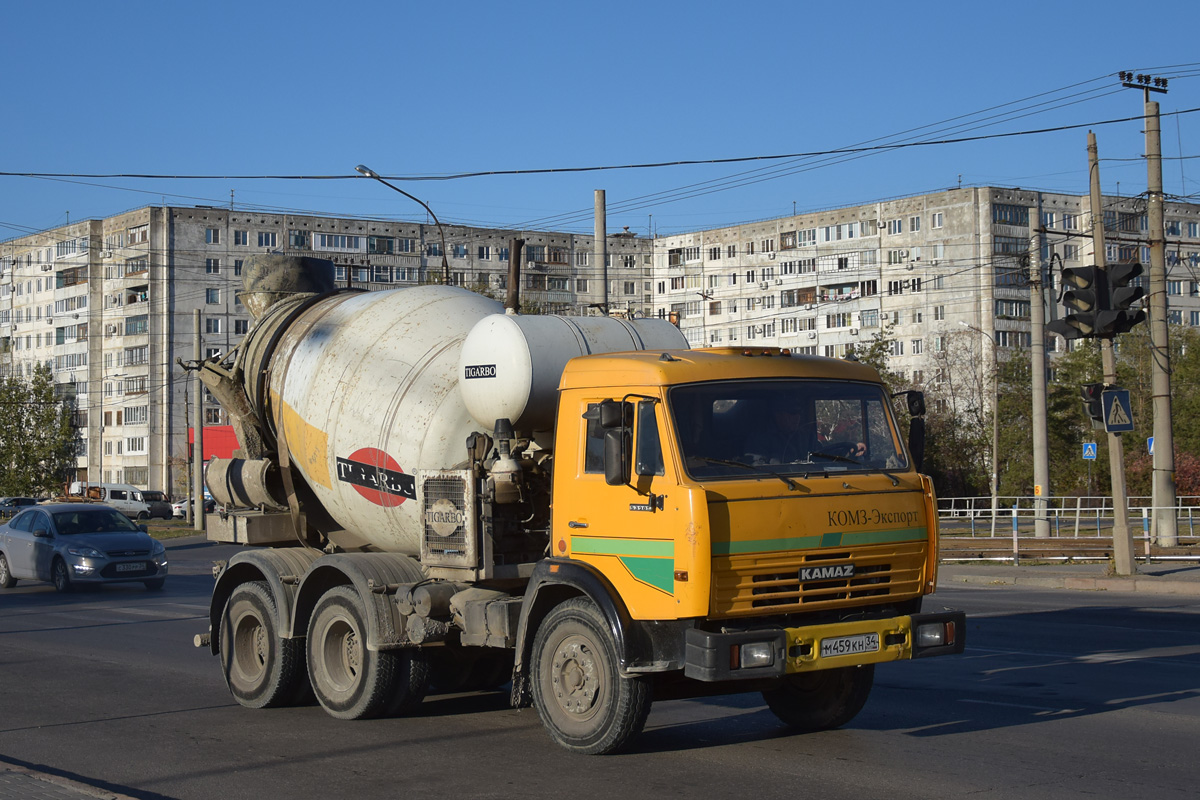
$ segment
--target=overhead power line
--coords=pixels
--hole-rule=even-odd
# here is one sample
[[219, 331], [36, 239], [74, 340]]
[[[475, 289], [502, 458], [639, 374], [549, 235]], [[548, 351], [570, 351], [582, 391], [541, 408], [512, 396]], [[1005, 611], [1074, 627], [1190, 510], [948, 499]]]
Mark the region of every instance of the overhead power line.
[[[466, 172], [441, 175], [399, 175], [381, 176], [389, 180], [407, 181], [454, 180], [479, 177], [571, 173], [737, 163], [853, 154], [897, 150], [918, 147], [938, 146], [987, 140], [1036, 135], [1143, 120], [1144, 114], [1126, 117], [1026, 130], [958, 137], [801, 152], [721, 158], [681, 160], [627, 164]], [[0, 171], [0, 177], [173, 180], [374, 180], [360, 175], [179, 174], [125, 173], [61, 173]], [[1161, 116], [1190, 114], [1200, 111], [1199, 107], [1166, 113]]]

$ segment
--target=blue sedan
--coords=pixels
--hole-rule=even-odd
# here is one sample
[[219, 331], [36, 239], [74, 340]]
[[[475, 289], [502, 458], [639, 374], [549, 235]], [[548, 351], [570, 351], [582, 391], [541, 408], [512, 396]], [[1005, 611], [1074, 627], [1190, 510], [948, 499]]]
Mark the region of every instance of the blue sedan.
[[0, 527], [0, 588], [10, 588], [22, 579], [52, 582], [58, 592], [69, 592], [78, 584], [97, 584], [120, 582], [141, 582], [150, 590], [162, 590], [168, 569], [165, 547], [122, 513], [106, 505], [90, 503], [61, 503], [26, 508]]

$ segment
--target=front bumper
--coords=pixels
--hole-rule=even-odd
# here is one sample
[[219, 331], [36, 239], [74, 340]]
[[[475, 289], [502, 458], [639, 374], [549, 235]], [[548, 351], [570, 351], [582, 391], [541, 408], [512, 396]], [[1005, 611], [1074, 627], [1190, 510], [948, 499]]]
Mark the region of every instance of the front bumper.
[[[774, 678], [792, 673], [962, 653], [965, 643], [965, 615], [962, 611], [908, 615], [876, 620], [861, 620], [795, 628], [769, 627], [729, 632], [717, 632], [689, 629], [686, 634], [685, 676], [706, 682]], [[821, 642], [844, 637], [862, 637], [872, 635], [878, 636], [878, 649], [868, 652], [852, 652], [836, 655], [821, 655]], [[759, 652], [769, 648], [771, 663], [760, 666], [745, 666], [741, 655], [747, 645]]]

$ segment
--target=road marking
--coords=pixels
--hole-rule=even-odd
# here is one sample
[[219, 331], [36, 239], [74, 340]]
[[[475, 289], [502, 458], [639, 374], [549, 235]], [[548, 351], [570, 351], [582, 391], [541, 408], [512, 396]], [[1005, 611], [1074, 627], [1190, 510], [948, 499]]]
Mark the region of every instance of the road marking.
[[1072, 709], [1053, 708], [1004, 702], [969, 699], [961, 699], [960, 697], [959, 702], [965, 703], [1006, 707], [1050, 713], [1073, 713]]

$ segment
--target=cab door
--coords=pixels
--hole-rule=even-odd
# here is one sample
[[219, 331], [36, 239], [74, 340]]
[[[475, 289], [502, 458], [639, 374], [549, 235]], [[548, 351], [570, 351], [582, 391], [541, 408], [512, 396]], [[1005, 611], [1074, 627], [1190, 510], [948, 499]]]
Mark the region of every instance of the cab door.
[[[606, 430], [601, 424], [598, 405], [607, 398], [591, 396], [560, 407], [560, 427], [569, 421], [562, 416], [568, 414], [580, 422], [567, 432], [559, 428], [559, 459], [556, 467], [553, 524], [553, 553], [587, 562], [597, 568], [612, 583], [634, 619], [670, 619], [691, 615], [690, 582], [697, 578], [706, 592], [707, 572], [699, 576], [692, 567], [698, 538], [693, 492], [680, 485], [671, 461], [664, 457], [663, 443], [667, 441], [661, 404], [655, 398], [630, 398], [626, 425]], [[621, 436], [630, 474], [612, 483], [605, 479], [605, 439]]]

